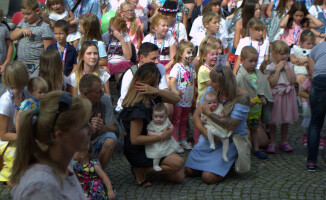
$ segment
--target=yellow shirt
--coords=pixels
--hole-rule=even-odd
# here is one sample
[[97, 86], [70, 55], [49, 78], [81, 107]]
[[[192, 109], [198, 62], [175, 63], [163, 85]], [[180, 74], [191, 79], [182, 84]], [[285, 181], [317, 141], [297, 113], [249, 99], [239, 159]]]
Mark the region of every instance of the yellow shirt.
[[207, 88], [206, 82], [209, 81], [210, 81], [210, 79], [209, 75], [211, 70], [207, 67], [205, 65], [201, 65], [198, 72], [198, 96], [196, 102], [196, 106], [197, 108], [200, 103], [200, 100], [202, 97]]

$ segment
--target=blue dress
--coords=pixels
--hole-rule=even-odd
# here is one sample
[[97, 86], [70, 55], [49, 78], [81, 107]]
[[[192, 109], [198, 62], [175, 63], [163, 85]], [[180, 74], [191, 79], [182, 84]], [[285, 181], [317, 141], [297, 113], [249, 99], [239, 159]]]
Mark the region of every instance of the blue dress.
[[[222, 142], [216, 142], [215, 145], [216, 149], [214, 150], [210, 149], [210, 145], [208, 139], [204, 136], [200, 134], [199, 140], [188, 156], [185, 166], [192, 169], [202, 171], [206, 171], [220, 176], [225, 177], [226, 175], [237, 158], [237, 150], [235, 145], [231, 139], [227, 156], [229, 160], [228, 162], [225, 162], [222, 157]], [[230, 117], [240, 120], [241, 122], [237, 128], [232, 132], [243, 135], [247, 134], [246, 123], [246, 118], [250, 108], [247, 106], [239, 104], [235, 104]]]

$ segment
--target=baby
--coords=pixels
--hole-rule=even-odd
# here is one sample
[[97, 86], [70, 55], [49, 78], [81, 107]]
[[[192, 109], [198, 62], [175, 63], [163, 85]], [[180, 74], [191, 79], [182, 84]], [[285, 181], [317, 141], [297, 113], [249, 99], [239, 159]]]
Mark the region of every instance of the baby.
[[[205, 115], [201, 114], [201, 120], [204, 124], [204, 126], [207, 130], [207, 137], [209, 141], [211, 149], [215, 149], [214, 136], [214, 135], [217, 136], [222, 139], [221, 140], [223, 144], [223, 151], [222, 156], [224, 161], [228, 162], [227, 154], [229, 146], [229, 141], [228, 137], [232, 134], [232, 131], [227, 131], [229, 130], [224, 129], [215, 123]], [[216, 93], [212, 92], [207, 92], [204, 96], [204, 102], [208, 104], [210, 108], [213, 113], [219, 116], [222, 116], [223, 114], [222, 112], [224, 108], [222, 104], [219, 104]]]
[[[173, 137], [170, 138], [172, 139], [159, 142], [152, 144], [147, 144], [145, 147], [146, 156], [153, 159], [153, 169], [156, 171], [161, 171], [162, 169], [159, 165], [160, 159], [174, 152], [178, 146], [178, 144]], [[164, 104], [160, 103], [158, 103], [153, 107], [152, 121], [148, 124], [147, 128], [148, 132], [148, 135], [155, 136], [159, 136], [161, 137], [163, 133], [163, 130], [168, 127], [168, 129], [172, 131], [173, 127], [173, 126], [168, 118], [167, 108], [166, 108]]]

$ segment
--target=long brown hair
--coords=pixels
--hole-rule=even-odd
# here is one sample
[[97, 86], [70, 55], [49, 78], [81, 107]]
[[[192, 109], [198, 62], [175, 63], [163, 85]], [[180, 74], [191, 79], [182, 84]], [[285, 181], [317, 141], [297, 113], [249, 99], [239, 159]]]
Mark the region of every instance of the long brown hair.
[[250, 19], [254, 17], [255, 9], [256, 9], [256, 5], [260, 3], [256, 0], [247, 0], [242, 9], [242, 16], [241, 14], [242, 22], [242, 26], [241, 35], [243, 38], [246, 37], [247, 33], [247, 25]]
[[[133, 12], [133, 17], [130, 21], [130, 23], [129, 32], [131, 36], [135, 34], [136, 34], [139, 29], [135, 12]], [[129, 2], [125, 2], [119, 5], [121, 6], [119, 8], [121, 13], [122, 11], [123, 13], [124, 7], [129, 5], [133, 10], [135, 9], [133, 5]], [[116, 16], [122, 17], [120, 13], [118, 12], [116, 12]]]
[[158, 85], [161, 78], [161, 75], [155, 63], [150, 62], [143, 65], [139, 67], [139, 68], [136, 72], [131, 82], [126, 96], [122, 104], [123, 107], [131, 107], [135, 105], [137, 103], [141, 102], [145, 104], [145, 106], [149, 108], [150, 106], [152, 95], [146, 94], [139, 94], [137, 90], [136, 91], [135, 86], [137, 86], [137, 82], [144, 83], [149, 85], [155, 87]]
[[172, 65], [172, 66], [182, 61], [182, 56], [184, 52], [187, 48], [192, 48], [195, 52], [195, 49], [193, 43], [189, 41], [186, 41], [182, 40], [179, 44], [177, 51], [174, 57], [174, 61]]
[[89, 13], [80, 17], [80, 25], [83, 29], [83, 35], [81, 39], [81, 44], [83, 44], [85, 40], [86, 41], [90, 41], [94, 40], [94, 39], [98, 41], [102, 41], [101, 31], [100, 27], [100, 23], [97, 17], [97, 16], [94, 15], [90, 13]]
[[40, 61], [39, 76], [41, 77], [47, 82], [49, 91], [51, 91], [63, 89], [64, 84], [63, 63], [60, 55], [58, 51], [56, 50], [47, 50], [41, 54]]

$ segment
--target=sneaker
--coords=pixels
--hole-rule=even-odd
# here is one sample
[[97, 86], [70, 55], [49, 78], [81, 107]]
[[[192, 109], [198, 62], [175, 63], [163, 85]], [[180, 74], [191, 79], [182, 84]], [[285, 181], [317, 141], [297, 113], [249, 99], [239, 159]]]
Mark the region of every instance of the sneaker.
[[316, 168], [316, 164], [312, 162], [307, 162], [307, 170], [310, 172], [315, 172], [317, 167]]
[[321, 150], [323, 150], [326, 145], [326, 142], [324, 137], [320, 137], [319, 148]]
[[179, 141], [181, 142], [179, 143], [181, 147], [182, 147], [187, 150], [191, 150], [193, 148], [189, 143], [188, 144], [186, 140], [181, 140], [183, 141]]
[[184, 149], [179, 145], [175, 151], [177, 151], [175, 152], [179, 154], [184, 153]]
[[267, 159], [268, 157], [268, 155], [262, 150], [258, 150], [252, 154], [260, 159]]
[[293, 150], [293, 146], [292, 148], [288, 142], [284, 142], [284, 143], [279, 145], [280, 149], [284, 151], [285, 152], [292, 152]]
[[307, 134], [303, 134], [302, 140], [302, 144], [305, 146], [307, 146]]
[[276, 152], [276, 145], [274, 144], [270, 144], [269, 143], [268, 148], [266, 152], [271, 154], [275, 154]]

